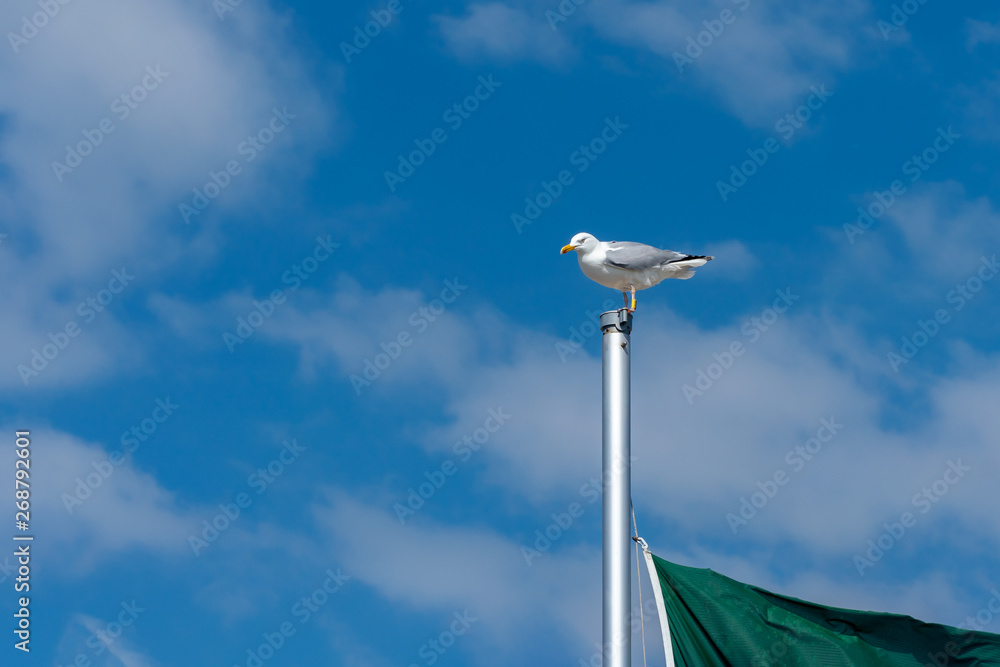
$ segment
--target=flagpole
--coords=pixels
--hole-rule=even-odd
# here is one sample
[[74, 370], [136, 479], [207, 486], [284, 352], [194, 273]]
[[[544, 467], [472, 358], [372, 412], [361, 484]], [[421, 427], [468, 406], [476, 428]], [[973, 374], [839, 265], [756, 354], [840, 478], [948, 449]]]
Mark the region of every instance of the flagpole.
[[604, 485], [603, 502], [603, 637], [604, 667], [630, 667], [631, 662], [630, 517], [630, 337], [632, 326], [632, 314], [624, 309], [602, 313], [600, 323], [602, 333], [603, 383], [602, 477]]

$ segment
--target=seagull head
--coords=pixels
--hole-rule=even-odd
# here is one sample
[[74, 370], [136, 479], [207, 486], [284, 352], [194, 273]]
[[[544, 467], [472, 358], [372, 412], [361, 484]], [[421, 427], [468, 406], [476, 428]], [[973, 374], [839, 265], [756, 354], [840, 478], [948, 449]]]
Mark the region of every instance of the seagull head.
[[588, 233], [578, 233], [571, 239], [570, 243], [562, 247], [561, 254], [564, 254], [573, 250], [587, 252], [596, 247], [599, 242], [594, 236]]

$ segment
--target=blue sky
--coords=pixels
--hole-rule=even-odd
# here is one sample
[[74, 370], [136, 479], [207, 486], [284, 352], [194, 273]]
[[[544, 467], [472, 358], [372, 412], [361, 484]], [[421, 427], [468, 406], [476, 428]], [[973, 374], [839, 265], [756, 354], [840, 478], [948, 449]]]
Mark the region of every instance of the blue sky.
[[[4, 497], [13, 497], [14, 431], [30, 429], [32, 445], [32, 648], [21, 665], [439, 665], [581, 664], [600, 640], [600, 503], [591, 481], [600, 474], [600, 345], [591, 314], [618, 305], [620, 295], [589, 281], [559, 248], [579, 231], [717, 257], [693, 278], [640, 293], [633, 338], [633, 491], [640, 531], [657, 555], [820, 603], [911, 614], [922, 619], [998, 631], [996, 478], [1000, 355], [997, 181], [1000, 15], [990, 3], [805, 2], [632, 0], [461, 2], [279, 3], [167, 0], [52, 3], [18, 0], [0, 9], [5, 42], [0, 60], [0, 300]], [[573, 523], [533, 558], [523, 550], [575, 504]], [[17, 607], [8, 557], [0, 557], [4, 614]]]

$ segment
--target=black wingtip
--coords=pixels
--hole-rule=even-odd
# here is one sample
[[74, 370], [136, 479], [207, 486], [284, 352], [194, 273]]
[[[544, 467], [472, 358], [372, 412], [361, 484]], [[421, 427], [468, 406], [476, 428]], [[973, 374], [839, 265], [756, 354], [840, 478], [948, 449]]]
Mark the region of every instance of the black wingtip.
[[679, 259], [673, 260], [668, 263], [675, 263], [687, 261], [694, 259], [705, 259], [706, 261], [714, 259], [714, 256], [694, 255], [688, 255]]

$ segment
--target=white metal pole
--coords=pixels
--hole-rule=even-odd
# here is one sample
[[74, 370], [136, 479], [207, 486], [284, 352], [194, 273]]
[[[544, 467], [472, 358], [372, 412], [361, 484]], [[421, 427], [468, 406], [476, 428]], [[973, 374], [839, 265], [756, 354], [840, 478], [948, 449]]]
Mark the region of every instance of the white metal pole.
[[633, 315], [626, 309], [604, 312], [601, 316], [603, 371], [603, 572], [603, 633], [604, 667], [630, 667], [631, 662], [630, 517], [630, 338]]

